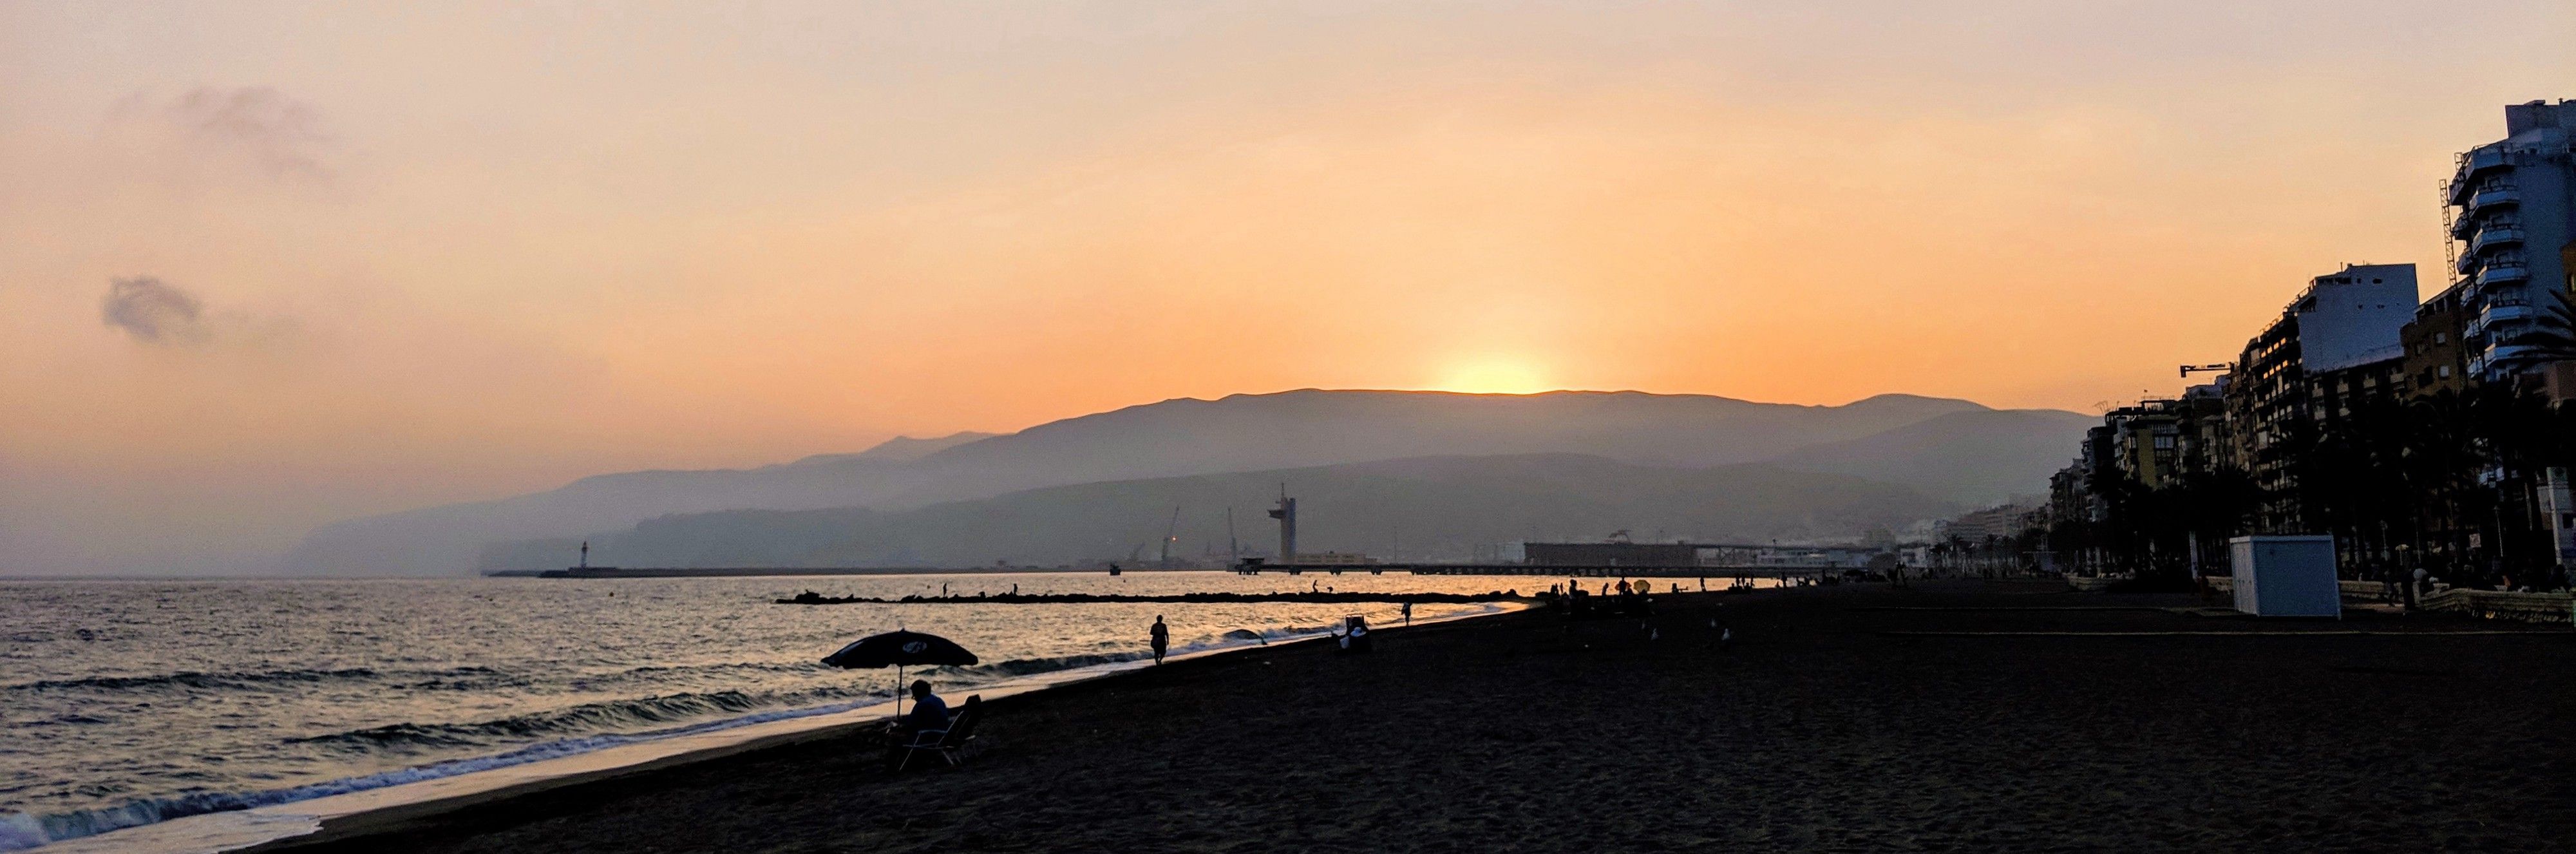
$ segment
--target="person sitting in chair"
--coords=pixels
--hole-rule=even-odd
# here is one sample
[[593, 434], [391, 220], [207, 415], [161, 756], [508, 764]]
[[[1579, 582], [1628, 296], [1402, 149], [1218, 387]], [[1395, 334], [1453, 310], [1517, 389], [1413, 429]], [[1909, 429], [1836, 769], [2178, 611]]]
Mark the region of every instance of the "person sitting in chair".
[[897, 719], [886, 740], [887, 752], [885, 763], [888, 770], [900, 769], [907, 746], [926, 740], [935, 741], [938, 736], [923, 736], [924, 731], [944, 732], [950, 728], [951, 720], [947, 706], [943, 700], [931, 692], [930, 683], [926, 680], [916, 680], [910, 687], [914, 707]]
[[950, 727], [950, 717], [948, 707], [942, 699], [932, 693], [930, 683], [926, 680], [916, 680], [911, 684], [910, 689], [914, 705], [912, 709], [901, 717], [897, 724], [897, 732], [905, 741], [909, 741], [913, 734], [926, 730], [944, 731]]

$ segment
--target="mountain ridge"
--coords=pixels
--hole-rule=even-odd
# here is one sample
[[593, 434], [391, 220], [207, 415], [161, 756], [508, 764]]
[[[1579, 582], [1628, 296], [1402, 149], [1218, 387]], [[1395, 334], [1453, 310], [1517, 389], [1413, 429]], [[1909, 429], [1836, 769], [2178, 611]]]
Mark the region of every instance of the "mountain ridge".
[[[289, 570], [301, 573], [446, 574], [466, 570], [486, 543], [615, 531], [657, 517], [732, 510], [815, 510], [856, 506], [895, 511], [1052, 486], [1290, 468], [1441, 455], [1591, 454], [1643, 467], [1688, 468], [1761, 462], [1807, 448], [1855, 440], [1947, 415], [2005, 412], [1968, 401], [1900, 394], [1878, 395], [1834, 406], [1764, 403], [1707, 395], [1668, 395], [1631, 391], [1563, 391], [1526, 395], [1307, 389], [1206, 399], [1175, 398], [1047, 422], [1015, 433], [970, 438], [901, 460], [886, 454], [828, 454], [752, 469], [624, 472], [584, 477], [556, 490], [347, 520], [318, 528], [288, 557]], [[2053, 451], [2042, 461], [2052, 470], [2073, 437], [2038, 423]], [[1797, 462], [1819, 472], [1849, 474], [1849, 460], [1820, 459]], [[955, 436], [896, 445], [907, 451]], [[1937, 477], [1937, 468], [1917, 468], [1916, 481]]]
[[[645, 519], [629, 530], [589, 535], [592, 562], [631, 566], [883, 566], [1072, 565], [1153, 557], [1166, 530], [1177, 532], [1181, 558], [1210, 553], [1237, 537], [1251, 554], [1271, 554], [1275, 528], [1258, 514], [1283, 481], [1300, 497], [1301, 551], [1365, 553], [1431, 560], [1468, 560], [1479, 545], [1537, 538], [1589, 538], [1624, 529], [1712, 541], [1759, 541], [1841, 535], [1966, 509], [1903, 487], [1845, 475], [1796, 471], [1760, 463], [1681, 469], [1631, 465], [1595, 455], [1553, 454], [1418, 457], [1298, 468], [1054, 486], [908, 509], [738, 510]], [[494, 544], [480, 553], [478, 570], [558, 569], [583, 539], [553, 538]], [[1235, 508], [1232, 531], [1223, 508]]]

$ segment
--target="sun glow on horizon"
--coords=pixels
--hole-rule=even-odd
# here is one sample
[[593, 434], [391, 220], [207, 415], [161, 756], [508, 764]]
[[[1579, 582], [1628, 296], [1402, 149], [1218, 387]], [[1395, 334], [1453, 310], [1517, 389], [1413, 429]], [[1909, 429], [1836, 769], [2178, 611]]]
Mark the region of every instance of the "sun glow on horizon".
[[1438, 390], [1475, 394], [1534, 394], [1554, 389], [1541, 369], [1525, 361], [1511, 358], [1487, 358], [1458, 366], [1437, 386]]

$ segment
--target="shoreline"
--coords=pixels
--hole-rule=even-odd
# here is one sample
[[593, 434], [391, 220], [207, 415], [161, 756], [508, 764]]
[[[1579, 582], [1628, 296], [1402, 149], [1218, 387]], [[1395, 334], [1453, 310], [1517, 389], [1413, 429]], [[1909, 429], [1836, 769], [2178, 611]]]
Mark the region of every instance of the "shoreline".
[[[66, 854], [129, 854], [133, 852], [206, 854], [251, 850], [332, 831], [335, 824], [409, 820], [559, 788], [688, 765], [839, 736], [890, 717], [895, 704], [892, 700], [832, 711], [783, 709], [743, 717], [781, 716], [727, 726], [734, 719], [709, 721], [667, 735], [637, 734], [635, 740], [507, 764], [242, 809], [195, 814], [56, 841], [25, 850]], [[955, 687], [957, 694], [982, 694], [988, 703], [1152, 669], [1150, 657], [1016, 676], [984, 685]], [[1165, 658], [1169, 664], [1259, 650], [1295, 646], [1329, 639], [1327, 631], [1275, 639], [1235, 641], [1180, 651]], [[1527, 602], [1476, 602], [1483, 610], [1414, 620], [1416, 628], [1528, 611]], [[453, 763], [473, 764], [511, 756], [512, 751], [312, 784], [322, 785], [430, 770]], [[1373, 632], [1401, 632], [1405, 627], [1376, 627]], [[553, 742], [518, 748], [531, 751]]]
[[[1386, 632], [1371, 655], [1337, 655], [1306, 642], [1093, 680], [995, 702], [965, 767], [887, 775], [864, 743], [834, 734], [410, 813], [376, 812], [258, 848], [264, 854], [696, 851], [1380, 850], [1416, 853], [1506, 850], [2550, 850], [2576, 835], [2576, 733], [2561, 725], [2576, 691], [2541, 675], [2576, 669], [2576, 631], [2469, 634], [2456, 619], [2349, 614], [2369, 635], [2321, 634], [2287, 623], [2216, 614], [2188, 594], [2074, 594], [2055, 584], [1962, 581], [1660, 597], [1653, 618], [1567, 621], [1542, 611]], [[1889, 636], [1890, 632], [2047, 632], [1961, 637]]]

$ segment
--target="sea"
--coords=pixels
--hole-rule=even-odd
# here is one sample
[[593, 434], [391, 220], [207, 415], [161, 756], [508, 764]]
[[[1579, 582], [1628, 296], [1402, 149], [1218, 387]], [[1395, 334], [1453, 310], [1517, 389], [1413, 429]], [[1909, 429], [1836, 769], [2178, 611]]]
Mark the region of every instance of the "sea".
[[[818, 660], [858, 637], [901, 628], [949, 637], [979, 654], [979, 665], [911, 670], [948, 696], [1091, 669], [1132, 667], [1147, 656], [1147, 626], [1163, 616], [1176, 653], [1198, 653], [1314, 636], [1355, 612], [1377, 627], [1400, 621], [1397, 604], [774, 604], [801, 591], [886, 598], [1006, 592], [1163, 594], [1310, 590], [1477, 593], [1544, 589], [1546, 577], [1311, 573], [1300, 575], [1162, 572], [578, 580], [517, 578], [409, 580], [0, 581], [0, 850], [20, 850], [193, 816], [259, 808], [540, 762], [651, 741], [844, 713], [888, 702], [897, 688], [893, 671], [834, 670]], [[1419, 604], [1414, 620], [1457, 618], [1500, 610], [1488, 604]]]

